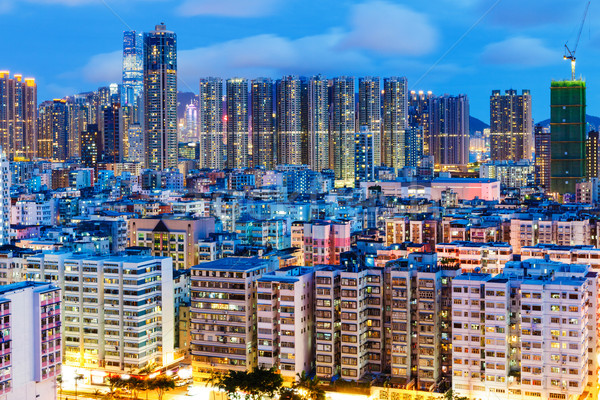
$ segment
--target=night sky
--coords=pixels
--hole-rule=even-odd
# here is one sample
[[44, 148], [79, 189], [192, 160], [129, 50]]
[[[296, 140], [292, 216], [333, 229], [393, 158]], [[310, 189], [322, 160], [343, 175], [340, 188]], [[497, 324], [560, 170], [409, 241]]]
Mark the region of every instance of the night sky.
[[[470, 98], [472, 115], [489, 123], [489, 96], [493, 89], [531, 89], [533, 98], [533, 114], [536, 121], [549, 118], [549, 88], [551, 80], [570, 78], [570, 63], [562, 59], [565, 41], [574, 44], [587, 0], [449, 0], [405, 1], [290, 0], [0, 0], [0, 69], [35, 77], [39, 83], [38, 101], [91, 90], [112, 82], [120, 82], [122, 30], [151, 31], [156, 23], [163, 22], [178, 34], [179, 62], [179, 90], [197, 92], [198, 78], [205, 76], [280, 77], [285, 74], [306, 75], [322, 73], [329, 77], [340, 75], [368, 76], [407, 76], [411, 90], [432, 90], [436, 94], [467, 94]], [[600, 3], [591, 4], [577, 52], [577, 74], [588, 81], [588, 113], [600, 116]], [[426, 73], [480, 17], [484, 17], [465, 38], [427, 74]]]

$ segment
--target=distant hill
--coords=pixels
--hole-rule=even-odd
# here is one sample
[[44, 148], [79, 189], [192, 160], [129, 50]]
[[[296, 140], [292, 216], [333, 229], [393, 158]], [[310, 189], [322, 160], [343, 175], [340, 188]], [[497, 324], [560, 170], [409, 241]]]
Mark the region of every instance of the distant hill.
[[488, 128], [491, 126], [484, 122], [470, 115], [469, 120], [470, 134], [473, 136], [474, 132], [480, 131], [478, 132], [483, 132], [483, 130]]
[[[600, 126], [600, 117], [590, 115], [586, 114], [586, 121], [589, 127], [589, 130], [598, 130]], [[550, 119], [548, 119], [538, 122], [538, 123], [544, 127], [549, 127], [550, 123]]]

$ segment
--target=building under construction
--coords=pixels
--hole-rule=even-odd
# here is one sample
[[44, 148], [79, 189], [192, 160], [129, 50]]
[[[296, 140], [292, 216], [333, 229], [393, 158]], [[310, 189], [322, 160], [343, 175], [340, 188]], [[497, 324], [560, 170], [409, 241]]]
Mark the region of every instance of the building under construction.
[[586, 153], [586, 83], [582, 80], [567, 80], [563, 81], [552, 81], [551, 87], [551, 192], [560, 194], [575, 193], [575, 184], [585, 179], [586, 175], [585, 165]]

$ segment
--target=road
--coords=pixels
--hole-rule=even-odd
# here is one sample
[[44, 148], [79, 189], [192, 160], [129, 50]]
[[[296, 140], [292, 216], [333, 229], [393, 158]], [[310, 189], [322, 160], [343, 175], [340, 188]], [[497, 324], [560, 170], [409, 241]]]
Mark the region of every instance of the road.
[[[190, 395], [188, 395], [188, 390], [187, 386], [177, 387], [175, 389], [168, 392], [163, 396], [163, 400], [209, 400], [209, 389], [201, 385], [195, 385], [193, 389], [189, 391]], [[70, 390], [66, 390], [62, 392], [62, 396], [57, 393], [57, 400], [100, 400], [107, 399], [107, 397], [102, 395], [95, 395], [95, 389], [104, 392], [108, 391], [107, 387], [101, 386], [93, 387], [95, 386], [86, 385], [78, 390], [78, 396], [75, 398], [75, 392]], [[156, 391], [149, 391], [147, 392], [142, 392], [138, 394], [138, 400], [159, 400]], [[133, 399], [132, 394], [121, 394], [114, 399], [123, 400], [129, 400]]]

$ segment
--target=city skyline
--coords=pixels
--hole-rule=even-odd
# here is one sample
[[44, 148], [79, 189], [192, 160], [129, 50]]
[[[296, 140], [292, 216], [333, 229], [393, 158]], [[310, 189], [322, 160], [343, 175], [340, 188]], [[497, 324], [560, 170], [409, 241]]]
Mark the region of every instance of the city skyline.
[[[567, 6], [558, 1], [517, 3], [511, 0], [500, 2], [423, 80], [418, 80], [492, 5], [474, 0], [455, 3], [439, 0], [423, 5], [377, 1], [350, 2], [338, 5], [314, 4], [300, 10], [297, 3], [266, 0], [244, 3], [233, 0], [212, 5], [204, 1], [171, 2], [168, 12], [162, 2], [145, 4], [145, 13], [136, 13], [136, 1], [130, 4], [106, 3], [115, 13], [99, 2], [51, 0], [27, 8], [28, 1], [5, 1], [0, 3], [0, 13], [6, 17], [0, 32], [21, 37], [19, 42], [6, 41], [0, 45], [0, 51], [10, 55], [2, 69], [22, 72], [24, 76], [34, 76], [39, 86], [39, 102], [90, 90], [114, 82], [120, 82], [122, 61], [122, 31], [132, 29], [142, 31], [162, 20], [179, 35], [179, 90], [198, 93], [198, 79], [207, 76], [258, 78], [264, 76], [276, 79], [285, 75], [368, 76], [407, 76], [409, 89], [432, 91], [437, 95], [466, 93], [469, 97], [473, 116], [488, 122], [489, 108], [488, 97], [493, 89], [531, 89], [534, 121], [549, 118], [550, 80], [568, 78], [569, 64], [562, 59], [564, 42], [574, 43], [586, 1], [577, 0]], [[582, 75], [589, 83], [589, 114], [596, 115], [600, 96], [594, 90], [594, 60], [600, 57], [600, 36], [594, 33], [595, 19], [587, 18], [578, 52], [577, 76]], [[47, 18], [48, 13], [56, 13], [59, 24], [40, 36], [23, 31], [23, 19]], [[81, 35], [68, 34], [79, 29], [88, 33], [84, 42]], [[90, 21], [81, 17], [93, 13], [95, 18]], [[596, 5], [591, 4], [590, 15], [594, 15]], [[406, 36], [410, 40], [388, 40]], [[23, 45], [32, 51], [21, 51]], [[375, 21], [378, 29], [370, 29]], [[60, 59], [53, 56], [60, 51]]]

